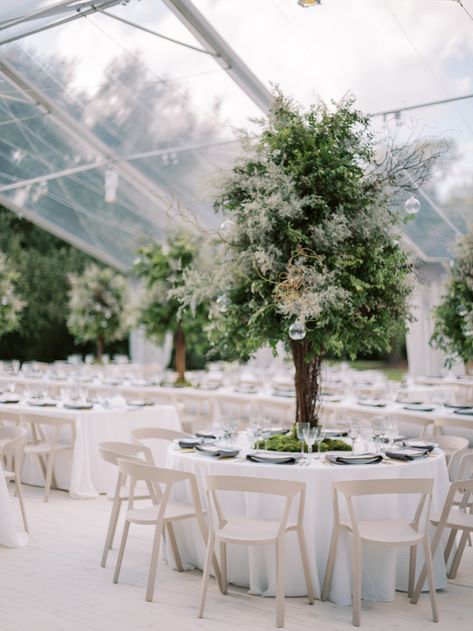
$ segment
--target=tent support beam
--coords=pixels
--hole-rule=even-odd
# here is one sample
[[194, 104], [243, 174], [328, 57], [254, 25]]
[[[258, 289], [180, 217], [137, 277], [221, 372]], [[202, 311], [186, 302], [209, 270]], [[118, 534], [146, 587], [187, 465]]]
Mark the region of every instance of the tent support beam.
[[[121, 157], [101, 141], [82, 124], [52, 101], [6, 60], [0, 56], [0, 73], [29, 99], [50, 114], [55, 122], [69, 135], [83, 146], [94, 150], [97, 154], [116, 166], [117, 171], [122, 178], [152, 202], [154, 208], [161, 210], [166, 217], [166, 209], [171, 207], [172, 201], [168, 194], [161, 190], [140, 171], [126, 162], [121, 161]], [[150, 215], [144, 215], [146, 219], [150, 219]]]
[[127, 273], [128, 269], [125, 265], [106, 252], [63, 229], [55, 223], [35, 212], [26, 208], [17, 206], [7, 197], [0, 194], [0, 204], [18, 215], [24, 217], [39, 227], [56, 236], [62, 240], [83, 251], [93, 257], [123, 273]]
[[269, 111], [272, 101], [272, 94], [241, 59], [190, 0], [162, 0], [166, 6], [170, 9], [204, 47], [207, 50], [215, 55], [215, 59], [233, 80], [253, 101], [266, 115]]

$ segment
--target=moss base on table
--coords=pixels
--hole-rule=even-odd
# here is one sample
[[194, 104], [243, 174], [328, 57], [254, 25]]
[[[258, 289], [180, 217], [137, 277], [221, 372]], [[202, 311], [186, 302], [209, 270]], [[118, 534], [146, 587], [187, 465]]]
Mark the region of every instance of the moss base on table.
[[[274, 435], [267, 440], [259, 441], [256, 445], [256, 447], [262, 449], [266, 447], [271, 451], [292, 452], [301, 452], [301, 441], [296, 438], [291, 430], [290, 434], [278, 435]], [[326, 438], [321, 444], [321, 452], [332, 451], [351, 451], [352, 447], [342, 440], [338, 439], [332, 439]], [[308, 451], [307, 445], [304, 444], [304, 452]], [[314, 446], [314, 451], [316, 451], [316, 446]]]

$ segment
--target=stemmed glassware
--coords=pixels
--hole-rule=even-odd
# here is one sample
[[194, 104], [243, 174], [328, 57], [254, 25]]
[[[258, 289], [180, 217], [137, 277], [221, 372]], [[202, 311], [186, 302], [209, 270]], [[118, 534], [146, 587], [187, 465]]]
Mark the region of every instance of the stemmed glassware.
[[349, 435], [350, 440], [351, 438], [352, 444], [352, 450], [354, 453], [355, 449], [355, 444], [360, 434], [360, 425], [358, 421], [354, 420], [353, 420], [350, 426]]
[[395, 439], [398, 438], [399, 433], [398, 424], [396, 420], [388, 417], [386, 424], [386, 436], [388, 440], [388, 445], [390, 449], [393, 447]]
[[304, 440], [307, 445], [308, 449], [308, 454], [307, 458], [310, 459], [312, 454], [313, 446], [317, 438], [319, 427], [312, 427], [308, 422], [304, 428], [303, 433]]
[[305, 431], [310, 427], [310, 423], [306, 422], [297, 422], [296, 425], [296, 431], [297, 437], [301, 444], [301, 455], [303, 458], [304, 454], [304, 444], [305, 438], [304, 431]]
[[376, 452], [379, 452], [384, 447], [384, 443], [386, 432], [386, 421], [384, 417], [380, 416], [372, 419], [373, 434], [375, 442]]
[[326, 429], [320, 426], [315, 427], [316, 432], [315, 439], [317, 447], [317, 457], [318, 459], [322, 459], [321, 452], [321, 445], [325, 437]]

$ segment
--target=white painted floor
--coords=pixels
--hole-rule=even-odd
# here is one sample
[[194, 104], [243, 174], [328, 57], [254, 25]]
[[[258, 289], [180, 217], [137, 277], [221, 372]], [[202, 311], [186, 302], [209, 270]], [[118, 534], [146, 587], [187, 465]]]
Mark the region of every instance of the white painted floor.
[[[0, 631], [138, 631], [150, 629], [163, 631], [204, 629], [210, 631], [232, 631], [274, 629], [274, 599], [248, 595], [245, 590], [230, 586], [229, 596], [221, 596], [213, 581], [210, 586], [205, 620], [198, 620], [196, 616], [201, 574], [197, 571], [180, 573], [170, 570], [164, 562], [160, 564], [154, 603], [145, 603], [144, 597], [152, 530], [147, 527], [132, 526], [119, 584], [112, 584], [112, 570], [116, 556], [116, 547], [110, 554], [108, 568], [100, 568], [99, 561], [111, 504], [106, 499], [78, 501], [70, 499], [65, 492], [53, 492], [49, 504], [42, 503], [42, 489], [24, 486], [31, 531], [29, 544], [23, 549], [0, 548]], [[456, 580], [449, 583], [448, 589], [439, 593], [440, 623], [436, 625], [431, 621], [428, 596], [423, 595], [418, 606], [409, 605], [406, 594], [398, 593], [395, 603], [363, 603], [362, 628], [370, 631], [407, 629], [441, 631], [470, 631], [473, 627], [473, 549], [468, 547]], [[303, 597], [286, 599], [286, 629], [296, 631], [315, 630], [334, 631], [351, 629], [351, 609], [317, 601], [312, 608]]]

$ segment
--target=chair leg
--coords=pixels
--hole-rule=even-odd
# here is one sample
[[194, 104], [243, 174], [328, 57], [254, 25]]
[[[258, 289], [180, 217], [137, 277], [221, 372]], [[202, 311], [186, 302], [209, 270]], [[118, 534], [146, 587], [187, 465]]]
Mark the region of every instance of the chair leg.
[[118, 520], [121, 506], [122, 502], [119, 498], [115, 498], [113, 504], [106, 536], [102, 557], [101, 562], [101, 567], [105, 568], [109, 550], [112, 548], [113, 541], [116, 530]]
[[173, 524], [170, 522], [167, 523], [167, 527], [170, 543], [172, 548], [175, 561], [178, 572], [182, 572], [184, 568], [183, 567], [181, 558], [180, 554], [175, 535]]
[[130, 525], [130, 521], [126, 520], [124, 526], [116, 564], [113, 580], [113, 583], [117, 583], [119, 576], [125, 548]]
[[433, 620], [434, 622], [438, 622], [439, 618], [438, 615], [438, 611], [436, 599], [436, 589], [434, 577], [430, 544], [426, 534], [424, 538], [423, 543], [426, 570], [428, 579], [429, 589], [431, 604]]
[[[213, 549], [212, 563], [219, 588], [220, 592], [223, 594], [223, 590], [222, 577], [220, 567], [214, 550]], [[208, 536], [208, 532], [206, 524], [202, 514], [197, 513], [196, 518], [205, 546], [207, 544]]]
[[[427, 575], [426, 567], [425, 562], [420, 574], [411, 599], [411, 604], [417, 604], [420, 594], [425, 582]], [[430, 547], [431, 553], [431, 557], [434, 558], [440, 543], [444, 531], [443, 527], [441, 530], [437, 527]]]
[[47, 461], [47, 469], [45, 483], [45, 491], [43, 499], [44, 502], [48, 502], [51, 486], [52, 478], [53, 474], [54, 460], [55, 455], [52, 450], [49, 454]]
[[453, 579], [455, 578], [457, 573], [458, 569], [469, 535], [469, 531], [463, 531], [461, 539], [448, 574], [448, 578]]
[[303, 569], [304, 573], [308, 596], [309, 604], [313, 605], [314, 601], [314, 592], [312, 580], [310, 573], [310, 569], [308, 560], [307, 551], [304, 532], [302, 524], [297, 531], [301, 556]]
[[336, 558], [337, 547], [339, 532], [338, 527], [334, 525], [327, 564], [324, 579], [321, 596], [321, 601], [326, 601], [328, 597], [330, 587], [334, 569]]
[[417, 552], [417, 545], [413, 545], [415, 546], [410, 546], [409, 572], [408, 587], [408, 597], [411, 598], [413, 597], [415, 584], [416, 562]]
[[198, 618], [203, 618], [204, 614], [205, 605], [208, 585], [209, 580], [210, 568], [214, 554], [215, 536], [210, 532], [208, 539], [205, 558], [204, 568], [202, 577], [201, 590], [200, 602], [198, 612]]
[[161, 539], [163, 534], [164, 524], [162, 520], [157, 522], [155, 532], [151, 557], [145, 600], [148, 602], [152, 602], [154, 592], [156, 577]]
[[15, 479], [15, 484], [18, 498], [24, 526], [25, 532], [29, 533], [29, 529], [27, 521], [26, 513], [23, 496], [22, 491], [21, 483], [16, 476]]
[[353, 626], [360, 626], [361, 620], [361, 602], [362, 580], [362, 559], [361, 540], [354, 536], [352, 555], [352, 579], [353, 583], [352, 618]]
[[222, 588], [222, 594], [226, 595], [228, 591], [228, 585], [227, 562], [227, 549], [225, 543], [220, 543], [220, 560]]
[[284, 625], [284, 600], [285, 596], [284, 585], [284, 540], [281, 536], [276, 543], [276, 627], [281, 629]]
[[445, 565], [447, 565], [451, 553], [456, 539], [456, 537], [458, 530], [456, 529], [457, 530], [452, 529], [449, 536], [444, 552], [444, 557]]

